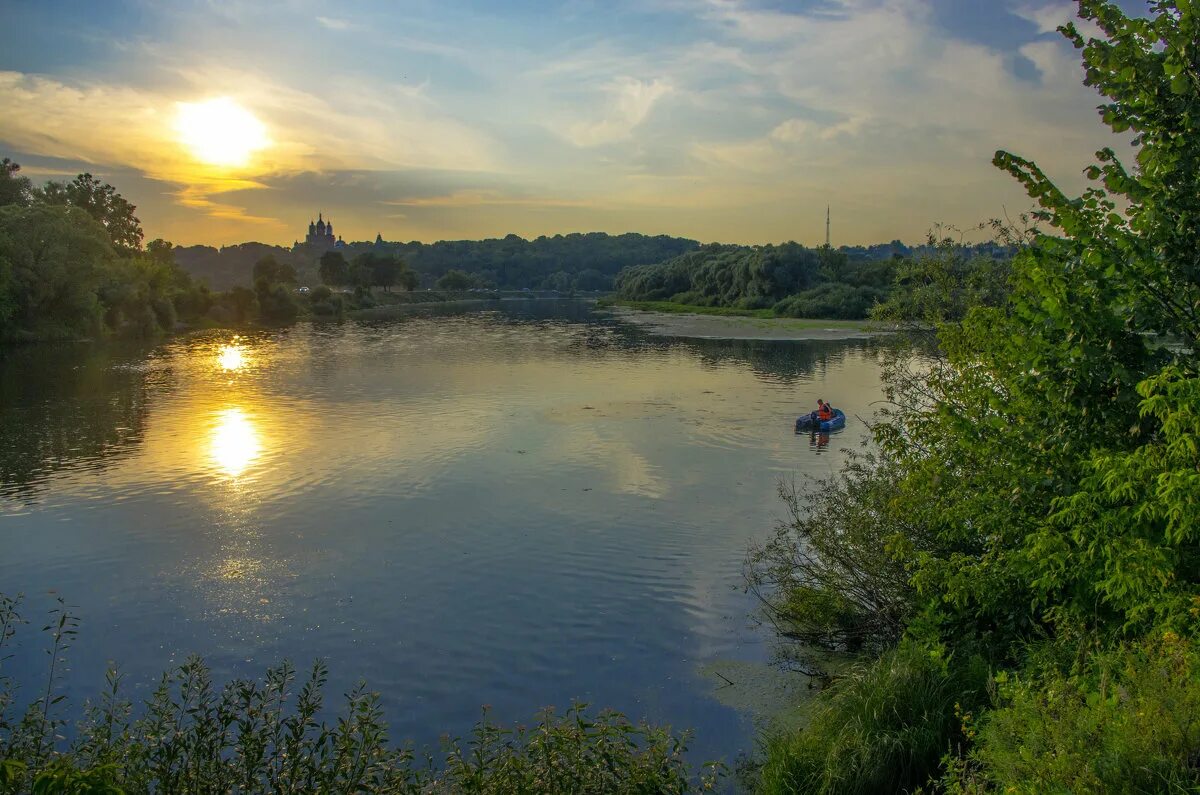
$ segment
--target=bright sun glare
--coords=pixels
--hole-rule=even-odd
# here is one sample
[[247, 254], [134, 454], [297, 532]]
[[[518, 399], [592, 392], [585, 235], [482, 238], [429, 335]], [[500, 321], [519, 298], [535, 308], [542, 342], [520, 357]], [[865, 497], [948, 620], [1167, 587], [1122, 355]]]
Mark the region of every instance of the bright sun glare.
[[219, 166], [234, 166], [245, 165], [253, 153], [266, 147], [269, 143], [264, 125], [251, 113], [227, 97], [220, 97], [197, 103], [179, 103], [175, 126], [181, 143], [189, 149], [195, 158], [207, 164]]
[[245, 365], [246, 361], [243, 351], [236, 343], [228, 345], [222, 346], [218, 354], [218, 364], [223, 370], [230, 371], [235, 371], [240, 369]]
[[261, 448], [256, 429], [251, 419], [240, 408], [230, 408], [218, 413], [211, 437], [211, 455], [218, 467], [230, 477], [238, 477], [259, 455]]

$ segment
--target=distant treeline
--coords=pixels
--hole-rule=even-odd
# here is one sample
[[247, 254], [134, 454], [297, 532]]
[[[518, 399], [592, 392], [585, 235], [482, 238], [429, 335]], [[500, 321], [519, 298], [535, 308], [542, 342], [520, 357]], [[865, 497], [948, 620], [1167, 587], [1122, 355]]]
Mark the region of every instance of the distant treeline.
[[991, 243], [965, 247], [944, 241], [911, 248], [897, 241], [876, 247], [808, 248], [795, 243], [761, 246], [709, 245], [664, 262], [632, 267], [621, 272], [615, 281], [617, 296], [631, 301], [668, 301], [686, 305], [772, 311], [779, 316], [862, 320], [877, 306], [895, 305], [896, 313], [908, 320], [917, 298], [935, 290], [951, 315], [973, 300], [967, 294], [1002, 287], [1005, 263], [1012, 257], [1011, 249]]
[[[468, 275], [474, 287], [505, 289], [548, 289], [562, 291], [611, 291], [615, 275], [628, 266], [664, 261], [700, 247], [697, 241], [682, 238], [636, 234], [575, 233], [527, 240], [512, 234], [498, 239], [403, 243], [383, 241], [352, 243], [340, 250], [348, 261], [364, 253], [381, 253], [402, 259], [419, 277], [421, 287], [432, 287], [452, 270]], [[190, 274], [216, 290], [251, 284], [253, 265], [267, 254], [295, 268], [300, 282], [313, 285], [321, 282], [318, 267], [320, 252], [256, 243], [246, 243], [217, 249], [206, 245], [176, 248], [176, 261]]]

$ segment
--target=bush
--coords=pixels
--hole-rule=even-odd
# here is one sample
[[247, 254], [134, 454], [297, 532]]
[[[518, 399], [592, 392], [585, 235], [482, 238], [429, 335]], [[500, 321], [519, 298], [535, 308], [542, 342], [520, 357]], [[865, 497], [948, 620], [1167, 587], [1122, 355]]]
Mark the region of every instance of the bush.
[[965, 790], [967, 781], [1008, 793], [1084, 792], [1109, 793], [1195, 793], [1200, 784], [1200, 656], [1194, 643], [1168, 632], [1158, 638], [1095, 656], [1078, 677], [1055, 670], [1010, 680], [1000, 676], [999, 698], [1002, 705], [981, 720], [978, 743], [968, 762], [950, 775], [947, 788]]
[[876, 654], [897, 644], [915, 608], [916, 596], [904, 564], [896, 555], [897, 548], [909, 551], [922, 543], [923, 531], [891, 508], [898, 486], [898, 467], [869, 456], [853, 458], [838, 475], [820, 480], [801, 492], [792, 484], [781, 484], [780, 493], [788, 512], [788, 519], [778, 524], [772, 538], [750, 550], [745, 570], [748, 587], [760, 600], [766, 615], [780, 636], [796, 645], [788, 650], [809, 673], [820, 673], [810, 655], [813, 650]]
[[834, 683], [818, 713], [804, 730], [769, 737], [766, 746], [767, 757], [760, 775], [759, 792], [769, 795], [776, 793], [880, 793], [913, 790], [938, 773], [940, 760], [962, 732], [961, 712], [982, 700], [987, 673], [977, 661], [955, 662], [913, 642], [906, 642], [869, 664], [857, 668]]
[[777, 315], [791, 317], [830, 319], [863, 319], [867, 317], [873, 305], [884, 296], [884, 291], [870, 287], [856, 287], [845, 284], [829, 283], [784, 299], [773, 305]]

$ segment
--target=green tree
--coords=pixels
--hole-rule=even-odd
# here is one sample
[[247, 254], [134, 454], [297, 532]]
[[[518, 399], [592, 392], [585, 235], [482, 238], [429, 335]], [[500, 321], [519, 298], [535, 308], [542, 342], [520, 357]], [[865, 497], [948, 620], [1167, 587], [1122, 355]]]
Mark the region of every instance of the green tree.
[[297, 279], [295, 268], [289, 264], [278, 262], [273, 255], [267, 254], [256, 262], [253, 269], [253, 277], [255, 282], [264, 281], [269, 285], [284, 284], [295, 284]]
[[341, 251], [331, 251], [323, 252], [319, 261], [319, 275], [323, 284], [333, 287], [349, 285], [350, 273], [350, 267]]
[[467, 274], [459, 270], [451, 269], [438, 279], [436, 286], [440, 289], [454, 291], [469, 289], [475, 285], [474, 279]]
[[368, 286], [381, 287], [386, 291], [396, 284], [401, 282], [402, 276], [408, 269], [406, 263], [401, 259], [393, 255], [372, 251], [368, 251], [355, 258], [352, 267], [352, 271], [369, 274]]
[[0, 286], [5, 294], [0, 300], [0, 339], [72, 338], [93, 335], [99, 330], [101, 307], [96, 291], [107, 269], [115, 258], [106, 231], [79, 208], [36, 205], [25, 207], [11, 203], [0, 208]]
[[33, 189], [31, 181], [26, 177], [20, 176], [16, 173], [20, 170], [20, 165], [5, 157], [0, 162], [0, 206], [12, 204], [27, 205], [32, 201]]
[[108, 234], [112, 245], [117, 252], [128, 253], [140, 250], [143, 237], [143, 232], [139, 220], [134, 213], [137, 208], [116, 192], [114, 187], [97, 179], [89, 173], [83, 173], [69, 183], [49, 182], [36, 194], [35, 199], [51, 205], [67, 205], [80, 208], [104, 227]]
[[402, 288], [409, 292], [414, 290], [420, 285], [420, 275], [411, 269], [406, 267], [401, 272], [399, 276], [398, 282]]

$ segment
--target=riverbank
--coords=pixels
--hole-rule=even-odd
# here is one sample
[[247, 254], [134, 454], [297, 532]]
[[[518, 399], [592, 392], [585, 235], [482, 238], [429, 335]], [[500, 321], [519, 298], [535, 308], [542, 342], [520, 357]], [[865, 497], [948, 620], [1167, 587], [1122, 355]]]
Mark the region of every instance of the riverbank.
[[744, 339], [789, 341], [865, 339], [889, 332], [868, 328], [868, 321], [827, 320], [767, 317], [755, 315], [707, 314], [690, 314], [679, 311], [652, 311], [621, 305], [601, 306], [623, 321], [635, 324], [656, 335], [675, 337], [712, 339]]

